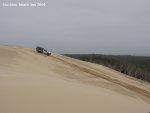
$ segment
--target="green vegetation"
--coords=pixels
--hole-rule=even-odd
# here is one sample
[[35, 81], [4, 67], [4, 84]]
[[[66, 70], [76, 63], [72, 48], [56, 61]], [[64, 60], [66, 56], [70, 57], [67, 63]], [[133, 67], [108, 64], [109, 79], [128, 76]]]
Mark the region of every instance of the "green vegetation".
[[108, 55], [92, 54], [64, 54], [67, 56], [81, 60], [90, 62], [103, 65], [116, 70], [120, 72], [137, 78], [143, 80], [147, 82], [150, 82], [150, 57], [140, 56], [121, 55]]

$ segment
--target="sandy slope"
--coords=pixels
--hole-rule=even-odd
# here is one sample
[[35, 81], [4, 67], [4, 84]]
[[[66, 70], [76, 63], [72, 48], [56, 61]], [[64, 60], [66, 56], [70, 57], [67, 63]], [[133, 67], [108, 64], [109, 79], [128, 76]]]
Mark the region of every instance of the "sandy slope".
[[1, 45], [0, 48], [0, 113], [150, 113], [150, 84], [142, 82], [130, 77], [124, 75], [111, 69], [107, 68], [103, 66], [81, 61], [66, 57], [61, 55], [55, 54], [48, 56], [36, 53], [34, 50], [26, 48], [11, 46], [5, 46]]

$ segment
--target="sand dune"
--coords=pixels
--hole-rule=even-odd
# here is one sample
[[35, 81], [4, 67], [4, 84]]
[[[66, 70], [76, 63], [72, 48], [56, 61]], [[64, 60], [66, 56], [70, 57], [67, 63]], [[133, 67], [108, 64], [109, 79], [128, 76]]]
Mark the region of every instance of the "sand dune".
[[48, 56], [37, 53], [33, 49], [14, 46], [1, 45], [0, 48], [0, 113], [150, 113], [150, 84], [125, 75], [118, 72], [109, 68], [99, 65], [81, 61], [64, 56], [52, 53], [52, 56]]

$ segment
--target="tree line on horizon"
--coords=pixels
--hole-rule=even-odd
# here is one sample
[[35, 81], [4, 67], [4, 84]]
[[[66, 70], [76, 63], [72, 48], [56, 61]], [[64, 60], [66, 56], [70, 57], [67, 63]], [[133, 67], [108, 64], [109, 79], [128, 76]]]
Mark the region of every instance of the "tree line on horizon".
[[139, 56], [123, 55], [109, 55], [93, 54], [66, 54], [64, 55], [70, 57], [75, 58], [81, 60], [90, 62], [103, 65], [118, 71], [122, 73], [142, 80], [150, 83], [150, 57], [143, 56]]

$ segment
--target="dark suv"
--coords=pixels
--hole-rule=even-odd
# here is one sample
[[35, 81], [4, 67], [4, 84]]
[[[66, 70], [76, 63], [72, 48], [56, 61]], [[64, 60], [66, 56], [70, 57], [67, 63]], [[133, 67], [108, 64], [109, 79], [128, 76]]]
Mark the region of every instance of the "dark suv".
[[51, 53], [47, 51], [47, 50], [42, 47], [37, 46], [36, 49], [36, 50], [38, 53], [42, 53], [48, 55], [48, 56], [52, 54]]

